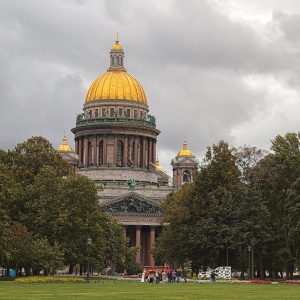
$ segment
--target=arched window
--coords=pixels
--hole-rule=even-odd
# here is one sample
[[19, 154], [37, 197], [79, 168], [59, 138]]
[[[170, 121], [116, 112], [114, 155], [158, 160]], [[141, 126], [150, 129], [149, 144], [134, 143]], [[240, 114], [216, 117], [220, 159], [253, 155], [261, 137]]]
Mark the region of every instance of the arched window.
[[117, 142], [117, 166], [122, 166], [123, 164], [124, 147], [124, 145], [123, 141], [119, 140]]
[[116, 57], [117, 61], [117, 66], [119, 66], [119, 57], [118, 56]]
[[115, 62], [114, 57], [115, 56], [112, 56], [112, 64], [113, 66]]
[[101, 166], [104, 164], [103, 157], [103, 141], [100, 141], [99, 146], [99, 152], [98, 161], [98, 165]]
[[93, 149], [92, 144], [92, 142], [89, 141], [88, 146], [88, 166], [93, 165], [92, 158], [92, 147]]
[[183, 173], [183, 181], [184, 183], [188, 183], [191, 182], [191, 172], [189, 170], [185, 170]]

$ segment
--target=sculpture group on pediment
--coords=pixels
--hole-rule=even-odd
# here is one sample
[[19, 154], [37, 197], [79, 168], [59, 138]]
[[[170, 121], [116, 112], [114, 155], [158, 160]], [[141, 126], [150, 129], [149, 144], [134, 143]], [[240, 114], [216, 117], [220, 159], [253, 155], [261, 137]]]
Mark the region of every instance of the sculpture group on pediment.
[[129, 198], [124, 200], [120, 202], [110, 205], [105, 208], [106, 212], [111, 213], [132, 213], [151, 214], [161, 214], [161, 209], [157, 206], [155, 206], [149, 203], [135, 199], [132, 197]]

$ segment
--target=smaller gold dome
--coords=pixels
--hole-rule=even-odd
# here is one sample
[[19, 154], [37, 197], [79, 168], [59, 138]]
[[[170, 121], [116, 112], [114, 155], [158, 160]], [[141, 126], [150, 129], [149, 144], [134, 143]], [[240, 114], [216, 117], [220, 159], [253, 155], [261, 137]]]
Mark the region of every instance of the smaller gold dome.
[[189, 150], [187, 148], [186, 138], [185, 138], [183, 146], [183, 149], [180, 151], [179, 151], [177, 156], [193, 156], [193, 153]]
[[157, 155], [156, 164], [156, 171], [163, 171], [164, 173], [164, 170], [162, 166], [160, 166], [158, 158], [158, 157]]
[[72, 152], [72, 148], [68, 145], [67, 144], [67, 139], [65, 135], [63, 139], [62, 145], [60, 145], [57, 149], [57, 151], [59, 151]]
[[123, 51], [123, 48], [119, 43], [118, 39], [117, 39], [115, 44], [112, 46], [111, 51], [117, 51], [115, 50], [119, 51]]

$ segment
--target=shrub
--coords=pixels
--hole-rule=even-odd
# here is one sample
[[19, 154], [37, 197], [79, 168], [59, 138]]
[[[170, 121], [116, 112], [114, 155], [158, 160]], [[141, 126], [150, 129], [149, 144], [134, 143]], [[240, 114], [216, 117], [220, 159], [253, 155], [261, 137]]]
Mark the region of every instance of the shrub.
[[83, 277], [63, 276], [31, 276], [27, 277], [22, 277], [16, 278], [15, 283], [45, 283], [64, 282], [85, 282], [85, 280]]

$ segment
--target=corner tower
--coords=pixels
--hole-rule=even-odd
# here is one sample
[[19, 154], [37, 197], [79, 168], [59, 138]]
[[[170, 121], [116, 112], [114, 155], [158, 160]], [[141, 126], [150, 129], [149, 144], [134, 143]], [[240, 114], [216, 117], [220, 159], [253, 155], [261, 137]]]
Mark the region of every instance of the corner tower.
[[175, 188], [179, 188], [182, 184], [192, 182], [193, 180], [193, 173], [196, 169], [199, 163], [199, 162], [193, 154], [187, 147], [186, 137], [183, 144], [183, 149], [179, 151], [176, 157], [172, 159], [171, 164], [173, 168], [173, 185]]
[[65, 135], [64, 135], [62, 143], [57, 149], [57, 152], [61, 154], [62, 158], [69, 163], [69, 164], [72, 168], [72, 172], [75, 173], [76, 168], [78, 164], [78, 157], [77, 155], [67, 143], [67, 139]]

